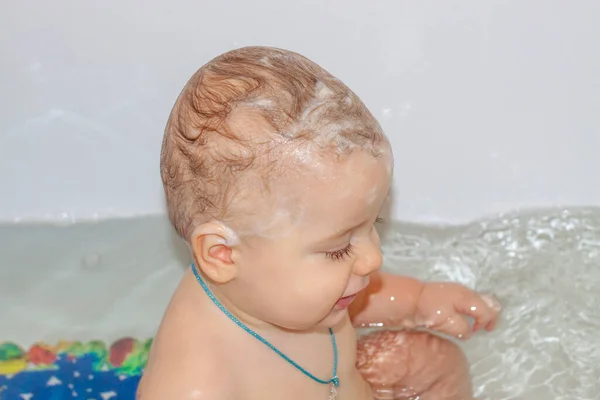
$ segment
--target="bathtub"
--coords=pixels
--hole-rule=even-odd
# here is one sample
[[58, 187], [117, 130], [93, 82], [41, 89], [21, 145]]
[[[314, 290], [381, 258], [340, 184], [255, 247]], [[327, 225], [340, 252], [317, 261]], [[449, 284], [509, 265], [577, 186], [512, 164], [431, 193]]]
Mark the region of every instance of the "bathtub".
[[167, 222], [158, 165], [162, 134], [168, 114], [185, 81], [199, 66], [220, 53], [240, 46], [265, 45], [287, 48], [308, 56], [340, 78], [363, 99], [388, 135], [396, 157], [390, 220], [410, 222], [384, 225], [385, 269], [426, 279], [450, 279], [497, 295], [506, 307], [496, 332], [478, 335], [462, 344], [471, 362], [477, 395], [487, 400], [600, 400], [600, 209], [584, 207], [600, 205], [600, 186], [593, 174], [600, 170], [600, 45], [600, 10], [596, 0], [563, 2], [500, 0], [443, 1], [362, 0], [244, 1], [134, 0], [107, 1], [0, 2], [0, 77], [0, 400], [89, 399], [132, 399], [153, 336], [171, 294], [190, 259]]
[[[189, 261], [187, 249], [177, 237], [164, 217], [145, 217], [65, 224], [6, 224], [0, 227], [0, 316], [3, 345], [0, 349], [0, 400], [85, 398], [90, 399], [132, 399], [154, 334], [171, 295]], [[590, 400], [599, 398], [600, 388], [600, 234], [600, 208], [574, 208], [570, 209], [549, 209], [502, 215], [460, 226], [438, 227], [427, 225], [393, 223], [383, 226], [384, 269], [425, 279], [452, 280], [498, 296], [505, 306], [497, 331], [477, 335], [461, 344], [470, 360], [477, 397], [490, 400], [517, 399]]]

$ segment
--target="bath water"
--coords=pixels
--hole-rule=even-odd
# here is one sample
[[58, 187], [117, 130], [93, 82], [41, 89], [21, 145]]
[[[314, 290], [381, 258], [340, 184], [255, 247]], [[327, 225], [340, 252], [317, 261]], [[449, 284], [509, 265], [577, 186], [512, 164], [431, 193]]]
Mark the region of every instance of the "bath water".
[[[61, 393], [60, 398], [95, 393], [98, 399], [129, 398], [144, 362], [149, 344], [171, 295], [189, 261], [186, 248], [175, 236], [166, 219], [161, 216], [98, 222], [66, 223], [60, 225], [8, 224], [0, 226], [0, 343], [0, 400], [26, 399], [32, 393], [47, 393], [32, 399], [52, 399], [50, 393]], [[578, 209], [541, 210], [503, 215], [462, 226], [445, 228], [396, 223], [383, 226], [384, 269], [425, 279], [458, 281], [470, 287], [495, 294], [504, 305], [501, 322], [495, 332], [478, 334], [462, 344], [471, 363], [476, 395], [487, 400], [519, 399], [600, 400], [600, 209]]]
[[389, 228], [384, 246], [385, 269], [426, 279], [458, 281], [470, 287], [497, 295], [504, 307], [501, 321], [495, 332], [478, 334], [463, 344], [472, 366], [476, 395], [489, 400], [517, 399], [522, 400], [541, 399], [564, 400], [600, 399], [600, 209], [548, 210], [509, 214], [492, 219], [479, 221], [466, 226], [442, 229], [405, 225]]

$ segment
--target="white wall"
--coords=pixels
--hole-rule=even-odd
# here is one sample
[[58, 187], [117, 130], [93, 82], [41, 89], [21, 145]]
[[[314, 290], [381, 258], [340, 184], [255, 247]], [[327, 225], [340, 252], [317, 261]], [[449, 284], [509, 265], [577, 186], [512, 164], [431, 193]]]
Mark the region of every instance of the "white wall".
[[239, 1], [157, 0], [83, 1], [79, 0], [29, 1], [6, 0], [0, 6], [0, 220], [99, 217], [163, 212], [158, 165], [162, 131], [172, 104], [185, 81], [202, 64], [219, 53], [235, 47], [260, 44], [288, 48], [307, 55], [347, 82], [366, 102], [393, 140], [397, 161], [394, 217], [407, 220], [456, 222], [518, 207], [600, 204], [600, 51], [600, 3], [596, 0], [559, 1], [539, 0], [407, 1], [313, 0], [293, 1], [271, 0]]

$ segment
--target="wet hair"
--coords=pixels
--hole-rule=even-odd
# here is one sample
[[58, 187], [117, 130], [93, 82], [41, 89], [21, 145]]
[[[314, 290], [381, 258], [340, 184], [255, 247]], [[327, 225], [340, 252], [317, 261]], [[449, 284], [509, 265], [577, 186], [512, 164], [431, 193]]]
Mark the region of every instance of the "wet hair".
[[[252, 173], [260, 175], [264, 180], [279, 167], [293, 159], [288, 153], [301, 148], [306, 151], [331, 152], [341, 155], [357, 148], [367, 149], [377, 156], [379, 145], [385, 138], [379, 124], [359, 98], [344, 84], [318, 65], [301, 55], [287, 50], [265, 47], [246, 47], [222, 54], [201, 67], [188, 81], [176, 101], [167, 123], [162, 146], [160, 167], [166, 198], [169, 216], [176, 230], [185, 240], [189, 240], [195, 227], [212, 219], [224, 220], [231, 211], [231, 204], [242, 179]], [[236, 129], [235, 118], [254, 121], [265, 129], [250, 134]]]

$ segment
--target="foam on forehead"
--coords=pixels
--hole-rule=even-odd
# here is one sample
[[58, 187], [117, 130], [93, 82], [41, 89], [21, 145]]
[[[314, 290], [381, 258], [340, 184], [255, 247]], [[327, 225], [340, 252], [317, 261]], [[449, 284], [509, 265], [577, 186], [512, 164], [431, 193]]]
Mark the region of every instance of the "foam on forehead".
[[[255, 193], [240, 204], [240, 208], [247, 217], [242, 225], [236, 226], [243, 229], [237, 232], [244, 237], [255, 236], [272, 239], [284, 237], [300, 228], [312, 227], [330, 213], [343, 215], [350, 203], [355, 204], [366, 209], [381, 199], [382, 191], [388, 191], [390, 175], [388, 155], [376, 158], [361, 149], [347, 155], [340, 157], [331, 154], [318, 156], [317, 161], [300, 165], [287, 176], [276, 175], [270, 180], [268, 193]], [[259, 198], [265, 202], [260, 204]]]

